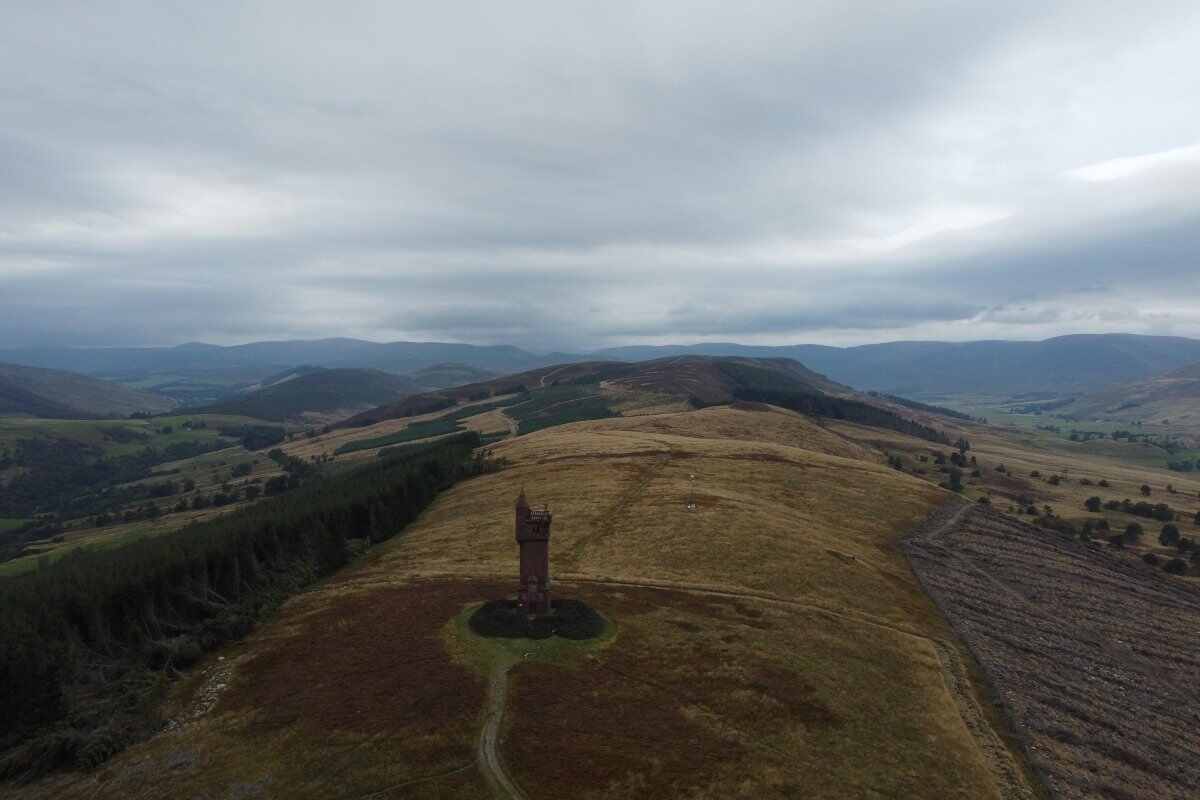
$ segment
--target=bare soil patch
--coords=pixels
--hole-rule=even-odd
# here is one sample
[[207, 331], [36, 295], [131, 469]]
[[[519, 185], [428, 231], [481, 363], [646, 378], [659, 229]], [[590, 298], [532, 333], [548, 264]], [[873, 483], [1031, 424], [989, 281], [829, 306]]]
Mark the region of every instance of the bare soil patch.
[[1024, 739], [1031, 759], [1056, 798], [1194, 798], [1200, 795], [1200, 660], [1195, 647], [1200, 624], [1200, 594], [1190, 582], [1164, 576], [1153, 568], [1021, 522], [990, 509], [976, 508], [958, 525], [939, 535], [920, 535], [904, 543], [918, 576], [980, 663]]

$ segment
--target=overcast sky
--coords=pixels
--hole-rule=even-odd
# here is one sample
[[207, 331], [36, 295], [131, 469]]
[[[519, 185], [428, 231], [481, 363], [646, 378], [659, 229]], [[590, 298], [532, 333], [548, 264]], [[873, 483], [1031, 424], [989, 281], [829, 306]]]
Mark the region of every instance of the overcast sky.
[[693, 341], [845, 344], [896, 339], [1042, 338], [1062, 333], [1120, 331], [1200, 336], [1200, 2], [748, 2], [300, 3], [18, 1], [5, 4], [0, 29], [0, 344], [163, 344], [329, 336], [506, 343], [544, 349]]

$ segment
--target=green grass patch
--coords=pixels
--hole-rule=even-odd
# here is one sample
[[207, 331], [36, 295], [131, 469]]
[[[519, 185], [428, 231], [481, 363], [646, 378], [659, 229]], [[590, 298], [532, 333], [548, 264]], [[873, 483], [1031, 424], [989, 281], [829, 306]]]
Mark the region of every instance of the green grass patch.
[[0, 533], [16, 529], [24, 525], [28, 520], [21, 518], [6, 518], [0, 517]]
[[455, 660], [485, 676], [498, 664], [513, 664], [524, 661], [558, 664], [568, 663], [604, 649], [617, 638], [617, 626], [606, 617], [604, 631], [595, 638], [584, 640], [570, 640], [555, 636], [543, 639], [509, 638], [491, 638], [479, 636], [471, 629], [470, 619], [485, 603], [470, 603], [460, 613], [446, 623], [442, 631], [442, 639]]
[[[249, 418], [217, 415], [178, 415], [150, 419], [110, 420], [63, 420], [16, 418], [0, 418], [0, 447], [11, 447], [20, 439], [49, 437], [69, 440], [100, 448], [104, 457], [117, 457], [138, 453], [147, 448], [164, 450], [174, 444], [189, 442], [212, 442], [220, 439], [219, 428], [225, 426], [263, 423]], [[206, 422], [205, 428], [185, 428], [185, 423]]]

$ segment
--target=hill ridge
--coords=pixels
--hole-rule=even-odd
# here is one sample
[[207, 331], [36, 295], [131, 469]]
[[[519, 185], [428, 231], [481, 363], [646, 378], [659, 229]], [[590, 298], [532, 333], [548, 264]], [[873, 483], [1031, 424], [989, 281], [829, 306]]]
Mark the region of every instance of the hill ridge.
[[76, 418], [126, 416], [132, 413], [165, 411], [174, 407], [175, 403], [166, 397], [134, 390], [115, 383], [67, 371], [0, 363], [0, 414], [12, 414], [51, 418]]

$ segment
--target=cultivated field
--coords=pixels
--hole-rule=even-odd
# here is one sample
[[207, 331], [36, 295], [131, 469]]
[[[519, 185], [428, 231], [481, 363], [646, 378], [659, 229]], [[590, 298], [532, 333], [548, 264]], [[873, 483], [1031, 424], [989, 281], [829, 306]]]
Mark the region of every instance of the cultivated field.
[[1058, 798], [1195, 798], [1200, 796], [1200, 732], [1200, 658], [1195, 651], [1200, 622], [1200, 593], [1192, 583], [1166, 576], [1148, 566], [1020, 522], [989, 509], [974, 508], [959, 525], [929, 531], [906, 542], [918, 575], [979, 661], [1012, 714], [1032, 759]]
[[335, 578], [289, 602], [279, 617], [241, 644], [221, 652], [171, 695], [172, 730], [121, 754], [98, 774], [53, 778], [24, 790], [29, 797], [481, 797], [488, 793], [473, 755], [487, 708], [487, 678], [460, 657], [465, 644], [446, 638], [447, 627], [466, 605], [511, 592], [516, 568], [511, 506], [521, 488], [555, 513], [551, 564], [560, 596], [580, 596], [614, 623], [614, 639], [582, 658], [531, 658], [512, 669], [499, 751], [510, 775], [528, 798], [719, 797], [809, 797], [1030, 798], [1036, 796], [972, 683], [945, 624], [917, 583], [897, 542], [949, 496], [927, 482], [889, 469], [879, 456], [795, 414], [753, 407], [580, 422], [501, 442], [489, 448], [510, 466], [448, 490], [406, 534], [379, 546]]

